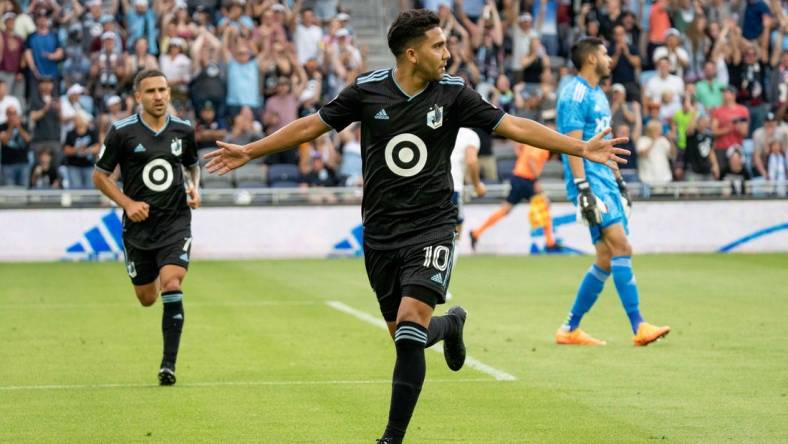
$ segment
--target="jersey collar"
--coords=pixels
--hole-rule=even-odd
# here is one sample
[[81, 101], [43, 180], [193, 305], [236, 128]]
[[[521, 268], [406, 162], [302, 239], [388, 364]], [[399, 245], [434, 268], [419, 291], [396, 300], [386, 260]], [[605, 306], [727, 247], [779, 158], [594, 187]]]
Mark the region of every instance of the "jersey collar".
[[143, 126], [149, 130], [155, 136], [159, 136], [162, 132], [166, 130], [171, 120], [170, 118], [170, 114], [167, 114], [167, 118], [165, 124], [158, 132], [153, 130], [144, 120], [142, 117], [141, 113], [138, 113], [138, 116], [139, 120]]
[[396, 67], [391, 69], [391, 78], [394, 84], [397, 88], [404, 96], [408, 98], [408, 102], [415, 98], [422, 93], [429, 87], [431, 82], [428, 82], [426, 86], [421, 90], [417, 92], [413, 95], [410, 95], [404, 91], [398, 83], [395, 76], [396, 71]]
[[579, 75], [576, 75], [577, 80], [587, 87], [592, 90], [595, 90], [600, 88], [600, 86], [599, 84], [595, 87], [593, 89], [585, 78], [578, 74]]

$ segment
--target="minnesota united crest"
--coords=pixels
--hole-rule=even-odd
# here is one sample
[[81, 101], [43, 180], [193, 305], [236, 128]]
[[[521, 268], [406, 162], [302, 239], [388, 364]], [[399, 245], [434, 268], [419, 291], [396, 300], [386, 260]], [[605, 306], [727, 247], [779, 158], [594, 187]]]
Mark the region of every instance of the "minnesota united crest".
[[176, 156], [180, 156], [182, 153], [182, 139], [178, 138], [176, 138], [172, 140], [171, 145], [171, 150], [172, 154]]
[[434, 105], [428, 112], [426, 117], [427, 121], [427, 126], [433, 129], [437, 129], [441, 127], [443, 122], [443, 107], [438, 105]]

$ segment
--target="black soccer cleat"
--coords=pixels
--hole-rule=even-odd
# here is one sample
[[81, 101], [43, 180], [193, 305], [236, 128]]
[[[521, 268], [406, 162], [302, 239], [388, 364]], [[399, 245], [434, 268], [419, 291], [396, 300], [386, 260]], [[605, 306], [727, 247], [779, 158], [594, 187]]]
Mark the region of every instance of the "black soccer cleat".
[[401, 438], [388, 437], [385, 436], [381, 438], [376, 440], [376, 444], [399, 444], [403, 443]]
[[170, 386], [176, 384], [176, 378], [174, 370], [167, 367], [162, 367], [158, 374], [159, 385], [164, 386]]
[[478, 237], [475, 236], [472, 229], [469, 232], [470, 243], [471, 241], [471, 247], [474, 252], [476, 251], [476, 246], [478, 241]]
[[454, 371], [458, 371], [463, 367], [466, 357], [466, 350], [463, 338], [464, 325], [467, 317], [467, 311], [460, 306], [454, 306], [448, 310], [447, 314], [456, 317], [459, 323], [456, 337], [444, 339], [444, 356], [449, 368]]

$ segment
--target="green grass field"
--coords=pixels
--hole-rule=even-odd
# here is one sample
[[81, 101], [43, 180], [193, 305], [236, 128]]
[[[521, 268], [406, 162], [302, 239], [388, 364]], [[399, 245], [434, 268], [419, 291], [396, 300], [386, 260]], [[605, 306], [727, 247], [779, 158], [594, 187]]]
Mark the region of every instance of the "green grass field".
[[[333, 300], [378, 317], [377, 307], [360, 260], [195, 262], [185, 284], [186, 321], [175, 387], [157, 387], [155, 377], [161, 353], [160, 304], [144, 310], [137, 303], [121, 263], [1, 264], [0, 274], [0, 442], [108, 443], [151, 442], [373, 443], [383, 430], [387, 416], [394, 351], [386, 332], [326, 304]], [[579, 278], [590, 263], [590, 257], [462, 257], [452, 278], [454, 301], [467, 307], [470, 313], [466, 331], [469, 354], [485, 364], [515, 376], [517, 381], [498, 381], [489, 375], [467, 367], [457, 374], [448, 370], [439, 353], [427, 352], [428, 375], [408, 436], [409, 443], [642, 442], [788, 442], [788, 346], [783, 329], [788, 308], [788, 255], [667, 255], [636, 257], [635, 265], [645, 319], [674, 327], [667, 339], [646, 348], [633, 348], [627, 321], [610, 281], [595, 308], [584, 320], [584, 329], [609, 342], [605, 348], [558, 347], [551, 338], [570, 307]]]

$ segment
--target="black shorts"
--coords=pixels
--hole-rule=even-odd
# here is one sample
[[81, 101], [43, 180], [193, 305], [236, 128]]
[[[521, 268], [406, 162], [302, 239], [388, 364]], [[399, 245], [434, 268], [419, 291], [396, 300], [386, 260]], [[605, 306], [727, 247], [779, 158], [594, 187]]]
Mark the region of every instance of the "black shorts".
[[148, 250], [137, 248], [124, 241], [124, 252], [127, 272], [131, 280], [134, 285], [144, 285], [153, 282], [159, 275], [160, 269], [166, 265], [177, 265], [187, 269], [189, 263], [192, 238], [188, 237], [171, 244], [155, 249]]
[[529, 201], [535, 194], [535, 181], [517, 176], [512, 176], [510, 180], [511, 185], [511, 189], [506, 201], [512, 205], [516, 205], [523, 200]]
[[445, 295], [449, 284], [454, 258], [454, 239], [450, 238], [444, 241], [432, 244], [408, 246], [391, 250], [378, 250], [365, 245], [364, 249], [366, 269], [371, 286], [377, 297], [382, 315], [387, 322], [395, 321], [402, 296], [406, 296], [414, 298], [434, 307], [445, 302]]

